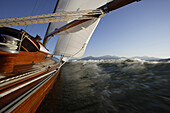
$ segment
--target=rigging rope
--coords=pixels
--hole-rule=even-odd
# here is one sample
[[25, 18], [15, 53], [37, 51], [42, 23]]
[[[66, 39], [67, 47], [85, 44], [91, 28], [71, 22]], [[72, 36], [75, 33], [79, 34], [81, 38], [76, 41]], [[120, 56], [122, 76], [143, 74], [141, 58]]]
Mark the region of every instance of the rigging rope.
[[55, 22], [67, 21], [74, 20], [93, 19], [97, 18], [99, 18], [94, 15], [102, 15], [103, 13], [102, 11], [97, 9], [98, 10], [85, 10], [79, 11], [63, 12], [50, 14], [38, 15], [32, 16], [20, 17], [14, 18], [0, 19], [0, 27], [15, 26], [25, 25], [36, 24], [44, 23]]

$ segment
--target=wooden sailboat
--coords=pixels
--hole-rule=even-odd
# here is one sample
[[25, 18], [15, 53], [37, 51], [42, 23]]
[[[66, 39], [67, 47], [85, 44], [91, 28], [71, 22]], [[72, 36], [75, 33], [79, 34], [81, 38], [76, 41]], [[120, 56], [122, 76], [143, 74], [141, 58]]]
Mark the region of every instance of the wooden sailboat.
[[[104, 14], [136, 1], [139, 0], [108, 0], [89, 0], [58, 0], [54, 13], [61, 16], [54, 16], [54, 14], [50, 14], [50, 17], [47, 18], [48, 15], [29, 17], [2, 19], [0, 21], [0, 112], [35, 112], [38, 107], [46, 95], [52, 87], [58, 76], [60, 71], [60, 69], [64, 62], [63, 57], [73, 57], [75, 58], [80, 57], [83, 55], [87, 45], [90, 38], [101, 18]], [[43, 43], [40, 42], [41, 38], [40, 36], [33, 37], [24, 30], [18, 30], [10, 28], [7, 26], [25, 25], [39, 23], [43, 23], [46, 22], [51, 22], [47, 30]], [[55, 48], [54, 55], [62, 56], [59, 62], [53, 60], [52, 55], [46, 48], [45, 46], [48, 40], [55, 35], [60, 35]], [[68, 18], [64, 18], [70, 14], [74, 14]], [[78, 15], [83, 12], [84, 14]]]

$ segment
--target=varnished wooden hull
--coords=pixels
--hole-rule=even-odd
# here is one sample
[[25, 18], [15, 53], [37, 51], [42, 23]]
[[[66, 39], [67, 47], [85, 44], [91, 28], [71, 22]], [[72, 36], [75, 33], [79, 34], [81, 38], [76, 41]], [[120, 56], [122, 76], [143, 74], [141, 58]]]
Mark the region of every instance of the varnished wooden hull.
[[32, 95], [26, 100], [18, 107], [14, 110], [12, 111], [15, 112], [21, 113], [26, 112], [35, 112], [41, 103], [52, 87], [58, 76], [59, 72], [58, 72], [54, 75], [56, 76], [54, 76], [41, 87]]
[[[15, 66], [11, 69], [13, 70], [9, 73], [1, 73], [0, 84], [0, 112], [16, 112], [20, 113], [27, 112], [35, 112], [38, 107], [46, 95], [52, 87], [58, 76], [60, 71], [60, 69], [58, 69], [58, 63], [55, 61], [45, 56], [48, 55], [42, 52], [38, 53], [34, 52], [27, 56], [28, 53], [21, 52], [21, 54], [15, 55], [10, 56], [10, 54], [5, 54], [8, 62], [8, 65], [10, 65]], [[10, 66], [6, 66], [6, 63], [5, 65], [4, 65], [7, 70]], [[9, 61], [12, 60], [8, 57], [16, 57], [11, 59], [15, 61]], [[34, 57], [37, 56], [39, 57]]]

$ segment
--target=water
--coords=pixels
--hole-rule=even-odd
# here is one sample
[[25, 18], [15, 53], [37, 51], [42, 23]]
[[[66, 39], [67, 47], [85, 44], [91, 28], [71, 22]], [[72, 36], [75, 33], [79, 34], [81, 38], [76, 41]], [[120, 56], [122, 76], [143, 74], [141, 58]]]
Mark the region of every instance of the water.
[[[41, 112], [54, 113], [52, 112], [61, 113], [166, 113], [170, 112], [170, 63], [149, 62], [137, 60], [113, 60], [115, 61], [87, 62], [84, 61], [80, 62], [74, 62], [68, 63], [63, 67], [61, 80], [59, 80], [63, 82], [60, 85], [56, 84], [51, 92], [49, 92], [54, 94], [49, 94], [38, 110], [37, 112]], [[55, 92], [60, 92], [60, 94], [53, 93]], [[47, 104], [52, 102], [52, 105]], [[53, 102], [50, 100], [56, 100]]]

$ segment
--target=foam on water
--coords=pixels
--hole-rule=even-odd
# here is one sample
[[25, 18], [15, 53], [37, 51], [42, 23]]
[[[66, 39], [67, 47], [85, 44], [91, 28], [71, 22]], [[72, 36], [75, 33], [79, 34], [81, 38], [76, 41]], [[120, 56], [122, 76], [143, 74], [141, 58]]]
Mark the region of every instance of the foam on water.
[[62, 107], [66, 109], [57, 108], [56, 110], [60, 113], [95, 113], [93, 112], [100, 113], [134, 113], [155, 113], [170, 112], [170, 63], [166, 62], [162, 63], [160, 62], [156, 62], [146, 61], [138, 59], [119, 59], [117, 60], [97, 60], [79, 61], [67, 63], [63, 68], [63, 75], [64, 81], [62, 89]]

